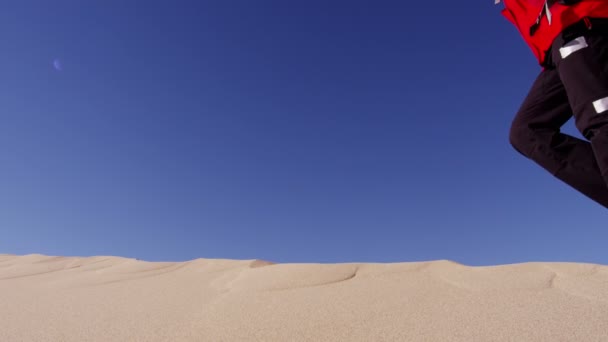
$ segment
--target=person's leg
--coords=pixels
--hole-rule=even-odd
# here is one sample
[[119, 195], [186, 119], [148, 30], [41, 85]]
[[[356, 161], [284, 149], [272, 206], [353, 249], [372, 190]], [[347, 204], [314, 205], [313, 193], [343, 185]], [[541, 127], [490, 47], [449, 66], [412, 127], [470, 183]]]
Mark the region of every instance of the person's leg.
[[590, 142], [605, 183], [608, 184], [608, 21], [604, 21], [600, 23], [594, 23], [590, 31], [579, 25], [577, 29], [568, 31], [554, 43], [553, 56], [558, 72], [568, 95], [569, 101], [573, 109], [576, 125], [580, 131]]
[[520, 107], [512, 122], [509, 139], [512, 146], [520, 153], [533, 161], [556, 177], [596, 202], [608, 208], [608, 187], [604, 182], [597, 164], [591, 143], [560, 132], [561, 127], [572, 117], [572, 113], [565, 90], [556, 69], [545, 69], [539, 75], [533, 84], [527, 96]]

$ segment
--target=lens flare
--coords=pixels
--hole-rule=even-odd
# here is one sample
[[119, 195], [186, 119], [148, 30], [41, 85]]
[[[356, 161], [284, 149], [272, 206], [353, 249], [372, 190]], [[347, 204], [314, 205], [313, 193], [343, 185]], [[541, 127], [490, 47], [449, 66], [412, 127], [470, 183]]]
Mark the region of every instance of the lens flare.
[[55, 70], [60, 71], [62, 70], [62, 64], [60, 60], [59, 59], [55, 59], [53, 62], [53, 68], [54, 66]]

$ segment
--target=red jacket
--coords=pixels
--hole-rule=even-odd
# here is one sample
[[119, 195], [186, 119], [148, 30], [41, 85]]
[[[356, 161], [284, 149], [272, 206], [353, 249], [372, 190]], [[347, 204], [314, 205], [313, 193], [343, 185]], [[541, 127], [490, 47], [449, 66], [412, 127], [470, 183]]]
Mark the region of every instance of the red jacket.
[[604, 0], [583, 0], [573, 5], [563, 5], [556, 3], [550, 6], [552, 21], [550, 25], [547, 15], [543, 15], [536, 31], [532, 36], [530, 33], [530, 27], [534, 25], [543, 9], [544, 1], [532, 0], [503, 0], [505, 5], [502, 13], [518, 30], [541, 65], [545, 59], [546, 54], [555, 39], [563, 29], [582, 20], [586, 17], [599, 18], [608, 18], [608, 1]]

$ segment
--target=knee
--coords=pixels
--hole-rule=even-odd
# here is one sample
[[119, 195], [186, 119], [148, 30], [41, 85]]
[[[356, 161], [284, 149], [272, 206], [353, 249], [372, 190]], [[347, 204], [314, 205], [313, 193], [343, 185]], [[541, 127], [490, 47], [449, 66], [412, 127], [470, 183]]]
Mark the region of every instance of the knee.
[[532, 144], [534, 140], [533, 137], [534, 133], [527, 125], [514, 121], [511, 125], [509, 133], [509, 142], [512, 147], [518, 152], [523, 155], [528, 156], [531, 149]]
[[585, 129], [581, 129], [580, 131], [583, 136], [590, 141], [599, 136], [608, 136], [608, 123], [602, 123], [589, 127]]

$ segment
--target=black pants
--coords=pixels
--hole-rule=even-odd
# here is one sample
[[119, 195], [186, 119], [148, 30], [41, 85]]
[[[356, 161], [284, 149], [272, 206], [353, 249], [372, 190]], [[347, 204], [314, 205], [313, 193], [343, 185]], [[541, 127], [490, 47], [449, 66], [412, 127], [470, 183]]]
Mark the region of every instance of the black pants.
[[[593, 21], [591, 29], [586, 25], [579, 24], [568, 29], [553, 43], [547, 65], [537, 77], [514, 119], [510, 131], [510, 143], [517, 151], [533, 161], [556, 177], [596, 202], [608, 208], [608, 25], [603, 21]], [[562, 133], [559, 129], [573, 116], [577, 127], [585, 140]]]

